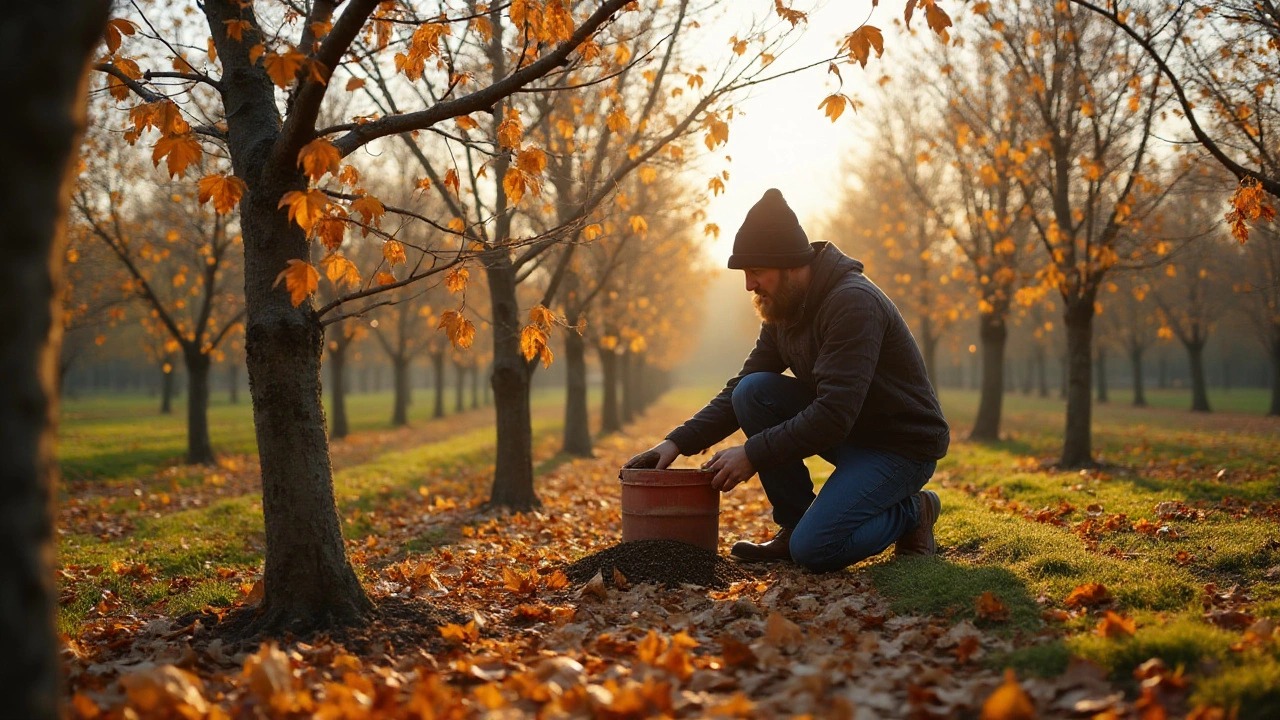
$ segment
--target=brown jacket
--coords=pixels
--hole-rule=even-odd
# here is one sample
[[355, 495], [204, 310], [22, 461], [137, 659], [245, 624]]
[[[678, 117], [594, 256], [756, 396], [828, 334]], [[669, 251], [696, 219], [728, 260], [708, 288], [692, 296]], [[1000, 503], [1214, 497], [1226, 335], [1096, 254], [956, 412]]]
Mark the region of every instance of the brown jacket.
[[916, 343], [897, 308], [882, 291], [863, 274], [863, 263], [846, 256], [831, 243], [813, 243], [819, 254], [812, 263], [810, 285], [798, 319], [784, 323], [763, 322], [758, 340], [739, 374], [702, 410], [668, 435], [684, 455], [697, 454], [740, 428], [730, 400], [735, 387], [744, 376], [757, 372], [781, 373], [788, 369], [814, 392], [815, 400], [797, 416], [748, 439], [744, 449], [757, 471], [820, 453], [843, 442], [891, 451], [921, 461], [943, 458], [949, 445], [949, 430]]

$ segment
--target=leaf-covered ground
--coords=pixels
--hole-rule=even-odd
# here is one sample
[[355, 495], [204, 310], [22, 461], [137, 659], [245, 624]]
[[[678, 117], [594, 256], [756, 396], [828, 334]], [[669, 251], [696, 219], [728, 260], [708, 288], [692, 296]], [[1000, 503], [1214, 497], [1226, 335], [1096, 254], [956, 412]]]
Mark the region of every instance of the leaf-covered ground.
[[[252, 459], [233, 455], [209, 470], [169, 468], [144, 477], [73, 483], [60, 513], [63, 618], [73, 715], [119, 717], [442, 717], [479, 715], [949, 717], [980, 714], [984, 701], [991, 716], [1156, 717], [1240, 706], [1242, 717], [1265, 717], [1280, 701], [1280, 657], [1272, 620], [1280, 615], [1280, 546], [1275, 505], [1280, 423], [1241, 415], [1194, 416], [1172, 409], [1101, 408], [1096, 441], [1110, 467], [1086, 474], [1042, 471], [1037, 459], [1053, 454], [1061, 405], [1009, 396], [1010, 440], [994, 447], [957, 442], [936, 478], [943, 500], [939, 559], [878, 559], [847, 571], [819, 576], [788, 566], [742, 566], [746, 577], [724, 589], [640, 585], [612, 575], [573, 585], [560, 569], [619, 540], [617, 468], [635, 449], [647, 447], [706, 398], [703, 392], [672, 393], [624, 434], [601, 440], [593, 460], [557, 459], [557, 412], [547, 406], [535, 424], [541, 510], [517, 516], [483, 515], [475, 507], [487, 491], [492, 439], [488, 409], [395, 432], [367, 430], [335, 446], [338, 494], [351, 555], [384, 617], [369, 629], [276, 644], [232, 644], [218, 632], [217, 615], [253, 603], [261, 557], [261, 521]], [[764, 538], [772, 531], [764, 495], [755, 481], [723, 497], [720, 553], [741, 536]], [[958, 432], [972, 414], [973, 396], [954, 393], [943, 398]], [[1019, 682], [1001, 678], [1005, 666], [1015, 667]]]

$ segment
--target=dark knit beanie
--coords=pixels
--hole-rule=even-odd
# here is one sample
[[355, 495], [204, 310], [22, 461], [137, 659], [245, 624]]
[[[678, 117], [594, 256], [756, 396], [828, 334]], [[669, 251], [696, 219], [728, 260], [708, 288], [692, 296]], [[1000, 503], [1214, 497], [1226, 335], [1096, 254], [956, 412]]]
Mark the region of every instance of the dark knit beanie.
[[750, 210], [735, 237], [733, 252], [728, 261], [729, 269], [762, 268], [795, 268], [809, 264], [816, 254], [798, 220], [779, 190], [770, 188]]

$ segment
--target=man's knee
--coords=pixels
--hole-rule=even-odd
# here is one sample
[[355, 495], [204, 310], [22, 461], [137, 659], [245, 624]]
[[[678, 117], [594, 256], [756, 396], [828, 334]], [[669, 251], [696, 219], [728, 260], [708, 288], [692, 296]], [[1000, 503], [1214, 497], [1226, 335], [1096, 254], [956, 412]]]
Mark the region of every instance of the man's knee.
[[843, 542], [835, 542], [822, 538], [820, 534], [805, 526], [803, 520], [791, 536], [789, 547], [793, 562], [812, 572], [819, 573], [836, 571], [847, 567], [877, 553], [875, 548], [863, 547], [856, 537], [849, 537]]
[[739, 414], [748, 413], [764, 406], [776, 383], [778, 378], [784, 377], [776, 373], [759, 372], [749, 374], [743, 377], [734, 388], [731, 399], [735, 412]]
[[824, 542], [819, 538], [818, 534], [809, 530], [802, 523], [793, 533], [790, 539], [789, 548], [792, 560], [799, 565], [813, 572], [827, 572], [842, 568], [846, 564], [841, 564], [839, 559], [840, 549], [828, 541]]

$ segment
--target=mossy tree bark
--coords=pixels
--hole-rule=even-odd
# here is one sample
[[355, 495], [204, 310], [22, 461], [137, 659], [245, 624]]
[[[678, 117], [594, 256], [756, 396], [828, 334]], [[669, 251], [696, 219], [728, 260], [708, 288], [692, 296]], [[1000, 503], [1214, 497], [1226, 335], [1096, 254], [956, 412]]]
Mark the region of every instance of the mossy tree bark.
[[[0, 692], [9, 716], [38, 720], [57, 719], [60, 677], [55, 626], [53, 507], [57, 482], [58, 369], [62, 334], [62, 271], [74, 149], [84, 128], [88, 63], [108, 18], [109, 2], [50, 0], [41, 2], [11, 4], [0, 18], [0, 59], [11, 71], [0, 77], [0, 92], [9, 104], [0, 119], [0, 156], [5, 157], [5, 172], [0, 175], [0, 209], [7, 221], [0, 239], [0, 338], [0, 450], [5, 459], [0, 474], [0, 647]], [[21, 71], [16, 68], [39, 68], [39, 72]]]

